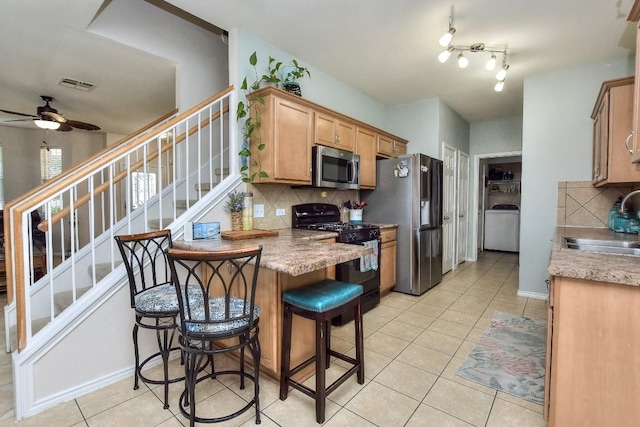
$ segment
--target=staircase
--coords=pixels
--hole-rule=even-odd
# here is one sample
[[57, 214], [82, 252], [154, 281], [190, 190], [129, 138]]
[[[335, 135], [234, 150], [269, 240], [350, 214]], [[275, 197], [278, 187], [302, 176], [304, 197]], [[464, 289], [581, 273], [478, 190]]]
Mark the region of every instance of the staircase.
[[[230, 87], [184, 113], [167, 115], [97, 154], [71, 170], [7, 204], [4, 211], [5, 247], [8, 304], [5, 309], [6, 350], [12, 352], [14, 379], [14, 409], [18, 420], [128, 376], [133, 372], [132, 347], [130, 337], [133, 320], [129, 299], [127, 278], [113, 237], [119, 234], [131, 234], [166, 228], [171, 229], [174, 238], [181, 237], [184, 223], [197, 221], [223, 201], [229, 191], [241, 184], [241, 177], [238, 171], [235, 114], [235, 91]], [[36, 227], [45, 233], [46, 247], [32, 245], [31, 213], [37, 209], [44, 220]], [[46, 255], [46, 275], [37, 277], [32, 254], [42, 252]], [[153, 335], [142, 338], [141, 348], [153, 348]]]

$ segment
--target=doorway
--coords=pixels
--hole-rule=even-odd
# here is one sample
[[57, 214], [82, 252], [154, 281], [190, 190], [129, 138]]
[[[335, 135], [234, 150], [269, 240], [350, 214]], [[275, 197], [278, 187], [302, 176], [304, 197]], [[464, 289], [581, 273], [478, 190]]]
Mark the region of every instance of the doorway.
[[[477, 260], [478, 253], [484, 249], [485, 217], [485, 211], [498, 204], [513, 204], [520, 205], [520, 196], [522, 189], [521, 177], [522, 165], [522, 151], [482, 154], [474, 156], [475, 175], [471, 218], [470, 249], [468, 256], [470, 260]], [[489, 178], [498, 178], [497, 174], [501, 173], [501, 180]]]

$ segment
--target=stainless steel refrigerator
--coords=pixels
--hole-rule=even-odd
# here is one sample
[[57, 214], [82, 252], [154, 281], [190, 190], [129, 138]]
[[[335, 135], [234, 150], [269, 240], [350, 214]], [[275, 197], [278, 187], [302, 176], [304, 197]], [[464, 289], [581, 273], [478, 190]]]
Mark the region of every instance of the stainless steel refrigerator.
[[367, 203], [363, 218], [366, 222], [398, 224], [397, 235], [397, 283], [393, 290], [418, 296], [442, 281], [442, 221], [443, 165], [442, 161], [422, 154], [413, 154], [392, 159], [378, 160], [376, 165], [377, 185], [374, 191], [361, 191], [361, 199]]

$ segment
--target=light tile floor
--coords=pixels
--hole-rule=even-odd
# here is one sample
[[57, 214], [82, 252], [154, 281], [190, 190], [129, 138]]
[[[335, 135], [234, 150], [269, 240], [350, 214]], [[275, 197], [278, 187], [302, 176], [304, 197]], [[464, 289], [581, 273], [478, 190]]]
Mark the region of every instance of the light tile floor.
[[[346, 426], [414, 427], [423, 426], [509, 426], [526, 427], [545, 426], [542, 416], [542, 407], [458, 377], [455, 372], [482, 335], [495, 310], [538, 318], [546, 318], [545, 301], [518, 297], [518, 254], [482, 252], [477, 262], [467, 262], [445, 275], [441, 284], [418, 298], [394, 292], [383, 297], [380, 305], [365, 315], [365, 385], [358, 385], [354, 376], [330, 395], [327, 405], [325, 425], [329, 427]], [[187, 420], [176, 410], [181, 385], [172, 385], [169, 410], [162, 410], [162, 388], [143, 385], [136, 392], [132, 388], [132, 377], [60, 405], [16, 424], [14, 420], [10, 356], [2, 352], [0, 356], [0, 426], [159, 426], [166, 427], [188, 425]], [[316, 426], [313, 400], [296, 391], [291, 391], [286, 401], [278, 400], [278, 383], [265, 376], [261, 376], [262, 427]], [[198, 391], [199, 409], [211, 414], [233, 407], [251, 394], [251, 387], [242, 392], [229, 381], [204, 381]], [[333, 329], [332, 345], [339, 350], [354, 354], [352, 324]], [[238, 418], [221, 424], [225, 426], [254, 426], [254, 413], [250, 410]], [[338, 360], [328, 371], [328, 382], [346, 370]], [[170, 368], [179, 373], [180, 366], [175, 360]], [[1, 331], [0, 344], [4, 349], [4, 330]], [[3, 293], [0, 297], [0, 306], [4, 305], [6, 297]]]

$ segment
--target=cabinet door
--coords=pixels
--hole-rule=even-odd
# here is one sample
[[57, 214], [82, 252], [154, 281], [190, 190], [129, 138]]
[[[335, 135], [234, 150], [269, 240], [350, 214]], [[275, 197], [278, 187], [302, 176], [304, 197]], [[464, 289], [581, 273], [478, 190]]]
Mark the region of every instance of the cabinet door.
[[311, 157], [311, 150], [313, 135], [313, 115], [311, 110], [307, 107], [281, 99], [276, 98], [274, 121], [273, 160], [273, 178], [276, 182], [311, 183], [310, 167]]
[[627, 144], [627, 139], [632, 128], [633, 94], [633, 83], [627, 85], [612, 87], [609, 94], [608, 104], [607, 157], [607, 165], [605, 171], [605, 178], [608, 183], [634, 183], [640, 181], [640, 172], [636, 169], [635, 165], [631, 163], [632, 157]]
[[396, 260], [397, 244], [395, 240], [391, 242], [383, 243], [381, 246], [381, 255], [380, 278], [380, 290], [383, 291], [393, 288], [396, 283]]
[[593, 167], [592, 182], [594, 185], [602, 181], [604, 178], [602, 173], [604, 168], [602, 159], [605, 154], [602, 149], [605, 141], [602, 134], [603, 129], [606, 128], [603, 124], [604, 119], [603, 110], [605, 108], [605, 104], [603, 103], [594, 121], [593, 130]]
[[394, 157], [398, 157], [398, 156], [407, 154], [407, 145], [405, 142], [395, 141], [394, 148]]
[[378, 139], [377, 154], [383, 157], [393, 157], [394, 152], [393, 151], [394, 145], [394, 141], [386, 136], [382, 135], [378, 135]]
[[320, 112], [315, 112], [315, 144], [328, 146], [346, 151], [353, 152], [355, 144], [355, 125], [349, 122], [340, 120], [332, 115]]
[[356, 153], [360, 155], [360, 184], [361, 188], [375, 188], [376, 184], [376, 149], [375, 144], [376, 140], [376, 136], [374, 132], [368, 129], [358, 128], [356, 135]]
[[[632, 163], [640, 163], [640, 133], [640, 84], [636, 81], [634, 86], [633, 105], [633, 123], [632, 128], [633, 132], [632, 143]], [[636, 0], [633, 5], [627, 20], [637, 20], [637, 16], [631, 16], [637, 14], [640, 9], [639, 5], [640, 3]], [[635, 75], [640, 77], [640, 53], [636, 51], [635, 62]], [[640, 29], [637, 30], [637, 46], [640, 42]], [[636, 23], [640, 26], [640, 21]]]

